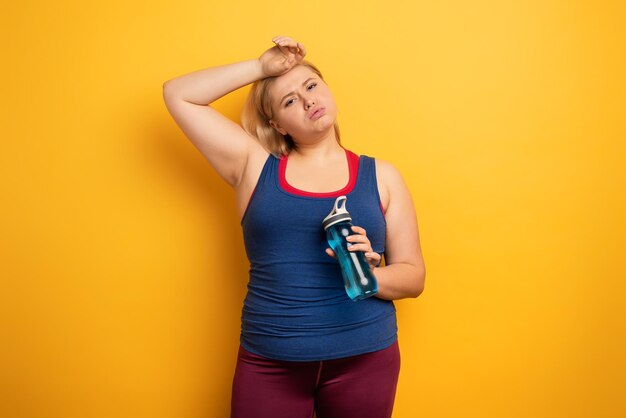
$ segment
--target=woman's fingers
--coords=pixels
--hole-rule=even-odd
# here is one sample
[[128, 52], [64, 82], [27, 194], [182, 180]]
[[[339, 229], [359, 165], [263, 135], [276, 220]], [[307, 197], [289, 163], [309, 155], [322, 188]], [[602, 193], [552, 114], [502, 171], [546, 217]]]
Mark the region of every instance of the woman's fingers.
[[352, 244], [349, 248], [349, 250], [354, 251], [362, 251], [369, 252], [373, 251], [369, 239], [367, 238], [365, 229], [357, 226], [353, 226], [352, 230], [357, 233], [346, 237], [347, 241]]
[[290, 37], [282, 36], [276, 36], [272, 40], [284, 54], [292, 54], [300, 56], [300, 60], [306, 55], [306, 51], [303, 45], [297, 42]]
[[[369, 239], [367, 238], [366, 231], [364, 228], [356, 226], [352, 226], [352, 230], [357, 234], [347, 236], [346, 239], [350, 245], [348, 246], [348, 250], [352, 252], [355, 251], [361, 251], [363, 252], [370, 267], [373, 268], [379, 265], [382, 259], [381, 254], [376, 253], [372, 248]], [[327, 248], [325, 253], [334, 258], [338, 258], [331, 248]]]
[[349, 251], [360, 251], [364, 252], [364, 254], [371, 268], [373, 268], [379, 265], [382, 259], [381, 255], [372, 250], [371, 243], [366, 234], [366, 230], [364, 228], [357, 226], [352, 226], [352, 230], [357, 234], [350, 235], [345, 239], [351, 244], [348, 248]]
[[274, 41], [277, 45], [288, 46], [297, 46], [295, 41], [291, 38], [286, 36], [277, 36], [272, 39], [273, 43]]
[[366, 236], [366, 230], [364, 228], [357, 226], [352, 226], [352, 230], [358, 234], [361, 235]]
[[306, 54], [306, 50], [304, 46], [300, 43], [297, 43], [297, 46], [300, 52], [300, 54], [303, 58]]
[[[375, 252], [371, 251], [365, 251], [364, 254], [368, 263], [372, 269], [380, 264], [382, 257], [381, 255]], [[331, 257], [337, 259], [337, 257], [335, 253], [332, 249], [328, 248], [326, 248], [326, 253]]]
[[379, 265], [382, 259], [381, 255], [375, 252], [366, 252], [365, 255], [366, 259], [368, 263], [372, 269], [375, 267]]
[[348, 250], [351, 251], [355, 251], [372, 252], [373, 250], [369, 242], [365, 243], [350, 243], [350, 245], [348, 245]]
[[292, 39], [288, 37], [277, 37], [273, 39], [273, 41], [278, 47], [282, 49], [293, 48], [297, 48], [297, 43]]

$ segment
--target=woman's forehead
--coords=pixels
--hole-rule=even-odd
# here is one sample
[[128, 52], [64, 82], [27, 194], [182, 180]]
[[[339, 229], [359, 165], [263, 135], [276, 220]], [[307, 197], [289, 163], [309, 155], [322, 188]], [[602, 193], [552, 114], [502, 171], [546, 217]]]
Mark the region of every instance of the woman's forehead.
[[299, 87], [308, 79], [312, 77], [318, 78], [317, 74], [308, 67], [307, 66], [299, 65], [286, 73], [276, 78], [271, 89], [278, 94], [285, 94]]

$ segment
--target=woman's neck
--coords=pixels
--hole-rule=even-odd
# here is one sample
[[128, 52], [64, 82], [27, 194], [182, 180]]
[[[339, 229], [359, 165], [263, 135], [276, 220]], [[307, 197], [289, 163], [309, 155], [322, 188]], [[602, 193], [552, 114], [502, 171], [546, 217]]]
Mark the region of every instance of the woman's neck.
[[331, 136], [329, 135], [318, 141], [310, 142], [298, 143], [296, 148], [291, 151], [289, 155], [289, 158], [312, 160], [318, 160], [322, 161], [333, 157], [342, 156], [346, 153], [344, 149], [337, 141], [333, 131]]

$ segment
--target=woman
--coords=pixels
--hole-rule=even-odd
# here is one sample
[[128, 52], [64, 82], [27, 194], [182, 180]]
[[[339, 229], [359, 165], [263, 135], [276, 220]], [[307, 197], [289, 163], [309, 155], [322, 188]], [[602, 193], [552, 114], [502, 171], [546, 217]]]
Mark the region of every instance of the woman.
[[[319, 70], [305, 59], [305, 47], [287, 36], [274, 37], [274, 45], [256, 59], [200, 70], [165, 82], [163, 98], [172, 117], [221, 177], [235, 189], [250, 271], [248, 290], [242, 313], [241, 343], [232, 388], [232, 417], [269, 418], [310, 418], [315, 411], [317, 418], [391, 417], [400, 365], [395, 309], [392, 300], [417, 296], [423, 291], [425, 274], [414, 207], [408, 190], [399, 172], [389, 163], [353, 153], [340, 145], [335, 101]], [[355, 303], [346, 294], [335, 254], [327, 245], [321, 223], [339, 195], [345, 195], [354, 225], [350, 251], [363, 251], [378, 282], [378, 294]], [[253, 82], [242, 118], [243, 128], [207, 105], [222, 96]], [[379, 266], [384, 251], [385, 266]]]

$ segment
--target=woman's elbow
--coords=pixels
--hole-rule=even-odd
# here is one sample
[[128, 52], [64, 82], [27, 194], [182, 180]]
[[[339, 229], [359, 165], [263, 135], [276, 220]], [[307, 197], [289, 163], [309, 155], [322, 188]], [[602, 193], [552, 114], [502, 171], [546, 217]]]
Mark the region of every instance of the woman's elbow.
[[414, 298], [416, 298], [422, 294], [424, 290], [425, 284], [425, 268], [421, 267], [422, 268], [417, 268], [415, 283], [413, 287], [413, 292], [411, 296]]

